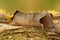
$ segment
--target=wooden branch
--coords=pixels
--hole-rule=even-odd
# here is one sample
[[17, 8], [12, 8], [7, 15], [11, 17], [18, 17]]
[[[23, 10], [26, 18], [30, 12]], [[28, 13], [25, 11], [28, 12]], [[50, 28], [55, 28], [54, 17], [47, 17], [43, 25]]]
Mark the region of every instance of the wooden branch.
[[60, 16], [53, 16], [54, 21], [55, 20], [60, 19]]
[[51, 38], [60, 39], [60, 35], [56, 33], [53, 32], [52, 34], [52, 32], [47, 34], [48, 38]]

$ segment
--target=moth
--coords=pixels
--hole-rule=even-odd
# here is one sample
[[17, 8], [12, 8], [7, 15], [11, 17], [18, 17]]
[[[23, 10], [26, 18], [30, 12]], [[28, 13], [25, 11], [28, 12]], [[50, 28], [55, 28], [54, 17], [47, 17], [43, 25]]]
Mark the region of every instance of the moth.
[[13, 15], [12, 19], [14, 23], [13, 25], [18, 25], [31, 26], [42, 26], [43, 24], [44, 28], [52, 28], [54, 25], [53, 21], [50, 14], [46, 11], [37, 12], [33, 13], [24, 13], [17, 10], [14, 14], [14, 17]]

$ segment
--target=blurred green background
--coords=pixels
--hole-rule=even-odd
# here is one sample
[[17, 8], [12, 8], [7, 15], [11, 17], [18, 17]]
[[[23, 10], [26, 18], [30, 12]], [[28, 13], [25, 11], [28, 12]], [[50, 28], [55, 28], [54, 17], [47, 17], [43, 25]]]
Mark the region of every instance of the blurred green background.
[[60, 11], [60, 0], [0, 0], [0, 9], [6, 10], [10, 12], [15, 12], [17, 10], [25, 12], [34, 12], [32, 11], [36, 12], [35, 11], [48, 10], [55, 10]]

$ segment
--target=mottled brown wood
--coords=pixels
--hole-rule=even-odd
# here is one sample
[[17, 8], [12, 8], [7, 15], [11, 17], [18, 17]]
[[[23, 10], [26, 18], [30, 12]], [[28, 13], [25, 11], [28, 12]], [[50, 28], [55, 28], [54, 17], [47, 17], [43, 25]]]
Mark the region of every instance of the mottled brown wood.
[[53, 16], [52, 18], [55, 20], [60, 19], [60, 16]]

